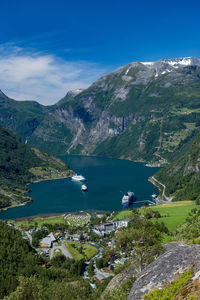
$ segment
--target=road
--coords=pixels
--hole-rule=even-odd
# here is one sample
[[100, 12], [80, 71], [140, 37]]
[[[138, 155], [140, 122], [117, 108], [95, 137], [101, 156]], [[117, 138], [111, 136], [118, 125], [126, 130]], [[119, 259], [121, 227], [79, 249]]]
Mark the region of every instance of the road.
[[173, 198], [174, 197], [167, 197], [165, 194], [166, 186], [160, 182], [153, 176], [152, 175], [152, 179], [156, 182], [163, 187], [162, 196], [166, 201], [171, 202]]
[[104, 279], [111, 276], [115, 276], [114, 275], [113, 273], [109, 273], [102, 271], [100, 271], [100, 270], [96, 268], [96, 262], [94, 262], [94, 271], [95, 275], [93, 276], [95, 276], [99, 279], [102, 280], [100, 279]]
[[96, 264], [95, 260], [99, 257], [100, 257], [104, 249], [100, 246], [97, 244], [92, 242], [88, 242], [88, 244], [92, 245], [98, 248], [98, 254], [93, 257], [88, 261], [86, 262], [86, 266], [87, 265], [83, 274], [84, 278], [89, 278], [88, 275], [88, 266], [90, 262], [93, 262], [94, 268], [94, 273], [96, 277], [100, 279], [100, 278], [102, 279], [106, 278], [110, 276], [112, 276], [114, 275], [109, 273], [103, 272], [101, 271], [96, 268]]
[[68, 250], [64, 244], [63, 244], [60, 246], [59, 246], [55, 244], [53, 244], [53, 247], [50, 251], [50, 259], [54, 258], [53, 257], [53, 254], [56, 249], [60, 249], [65, 257], [68, 258], [72, 259], [73, 258]]

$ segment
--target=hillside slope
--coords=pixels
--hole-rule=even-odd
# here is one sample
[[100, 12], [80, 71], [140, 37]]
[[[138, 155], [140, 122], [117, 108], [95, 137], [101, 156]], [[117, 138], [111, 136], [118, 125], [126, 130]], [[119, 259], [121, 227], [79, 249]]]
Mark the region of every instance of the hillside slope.
[[193, 200], [200, 199], [200, 135], [198, 135], [193, 141], [190, 146], [189, 150], [176, 161], [170, 164], [166, 167], [160, 170], [155, 176], [156, 179], [163, 183], [166, 187], [165, 193], [169, 196], [173, 196], [173, 200]]
[[[120, 68], [96, 81], [88, 89], [74, 93], [69, 93], [55, 105], [47, 107], [31, 102], [29, 109], [26, 102], [14, 102], [7, 98], [2, 100], [0, 95], [0, 122], [6, 127], [18, 133], [31, 145], [45, 151], [50, 151], [55, 154], [64, 154], [68, 153], [102, 155], [161, 164], [179, 157], [185, 146], [199, 131], [200, 121], [200, 103], [199, 99], [200, 89], [200, 59], [190, 57], [170, 60], [162, 60], [154, 62], [134, 62]], [[21, 130], [22, 126], [19, 120], [19, 114], [24, 114], [27, 130]], [[8, 117], [4, 108], [12, 107]], [[17, 107], [14, 112], [13, 105]]]
[[38, 180], [52, 179], [57, 178], [61, 178], [70, 176], [73, 172], [69, 169], [67, 165], [59, 159], [52, 156], [46, 153], [43, 153], [36, 149], [33, 149], [21, 143], [19, 138], [15, 135], [0, 127], [0, 208], [9, 206], [13, 205], [17, 205], [21, 204], [30, 200], [30, 199], [25, 196], [27, 190], [25, 186], [29, 183]]

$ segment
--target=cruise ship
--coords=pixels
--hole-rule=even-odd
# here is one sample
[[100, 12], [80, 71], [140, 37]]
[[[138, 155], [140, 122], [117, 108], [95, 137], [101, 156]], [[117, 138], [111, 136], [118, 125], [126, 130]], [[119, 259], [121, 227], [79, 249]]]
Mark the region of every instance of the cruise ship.
[[122, 199], [122, 207], [125, 207], [126, 208], [133, 204], [133, 203], [136, 199], [134, 193], [130, 191], [126, 192], [128, 193], [125, 193]]
[[79, 175], [75, 174], [77, 175], [72, 176], [72, 180], [79, 181], [85, 181], [86, 180], [85, 177], [81, 176], [83, 175]]

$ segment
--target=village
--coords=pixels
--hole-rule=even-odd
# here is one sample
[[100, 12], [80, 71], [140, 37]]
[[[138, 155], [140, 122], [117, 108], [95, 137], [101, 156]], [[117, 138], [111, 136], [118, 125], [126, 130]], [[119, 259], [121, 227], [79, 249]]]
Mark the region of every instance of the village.
[[126, 218], [122, 220], [115, 220], [115, 213], [107, 213], [97, 212], [92, 214], [83, 211], [78, 212], [65, 214], [58, 218], [54, 217], [58, 222], [53, 224], [52, 217], [43, 218], [43, 223], [40, 224], [40, 219], [34, 219], [30, 220], [26, 223], [22, 222], [9, 222], [8, 224], [21, 232], [22, 236], [35, 250], [37, 254], [47, 261], [50, 265], [59, 256], [64, 256], [68, 260], [82, 263], [82, 270], [80, 275], [91, 280], [91, 285], [95, 287], [95, 282], [103, 283], [105, 279], [112, 277], [125, 267], [129, 260], [128, 254], [119, 250], [116, 245], [115, 234], [119, 231], [128, 226], [133, 220], [133, 218]]

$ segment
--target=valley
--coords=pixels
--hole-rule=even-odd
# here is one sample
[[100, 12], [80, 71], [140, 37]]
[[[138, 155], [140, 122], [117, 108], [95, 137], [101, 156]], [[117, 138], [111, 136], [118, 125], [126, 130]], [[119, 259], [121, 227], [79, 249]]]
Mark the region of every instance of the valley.
[[0, 119], [1, 125], [20, 135], [23, 141], [32, 146], [47, 152], [51, 149], [51, 153], [58, 155], [73, 154], [95, 155], [122, 158], [138, 161], [143, 161], [160, 165], [179, 157], [186, 146], [199, 131], [200, 118], [199, 93], [200, 61], [195, 57], [170, 60], [162, 60], [150, 63], [134, 62], [120, 68], [94, 82], [88, 89], [75, 92], [70, 92], [60, 101], [56, 104], [51, 106], [43, 106], [33, 101], [16, 101], [9, 98], [1, 92], [0, 97]]

